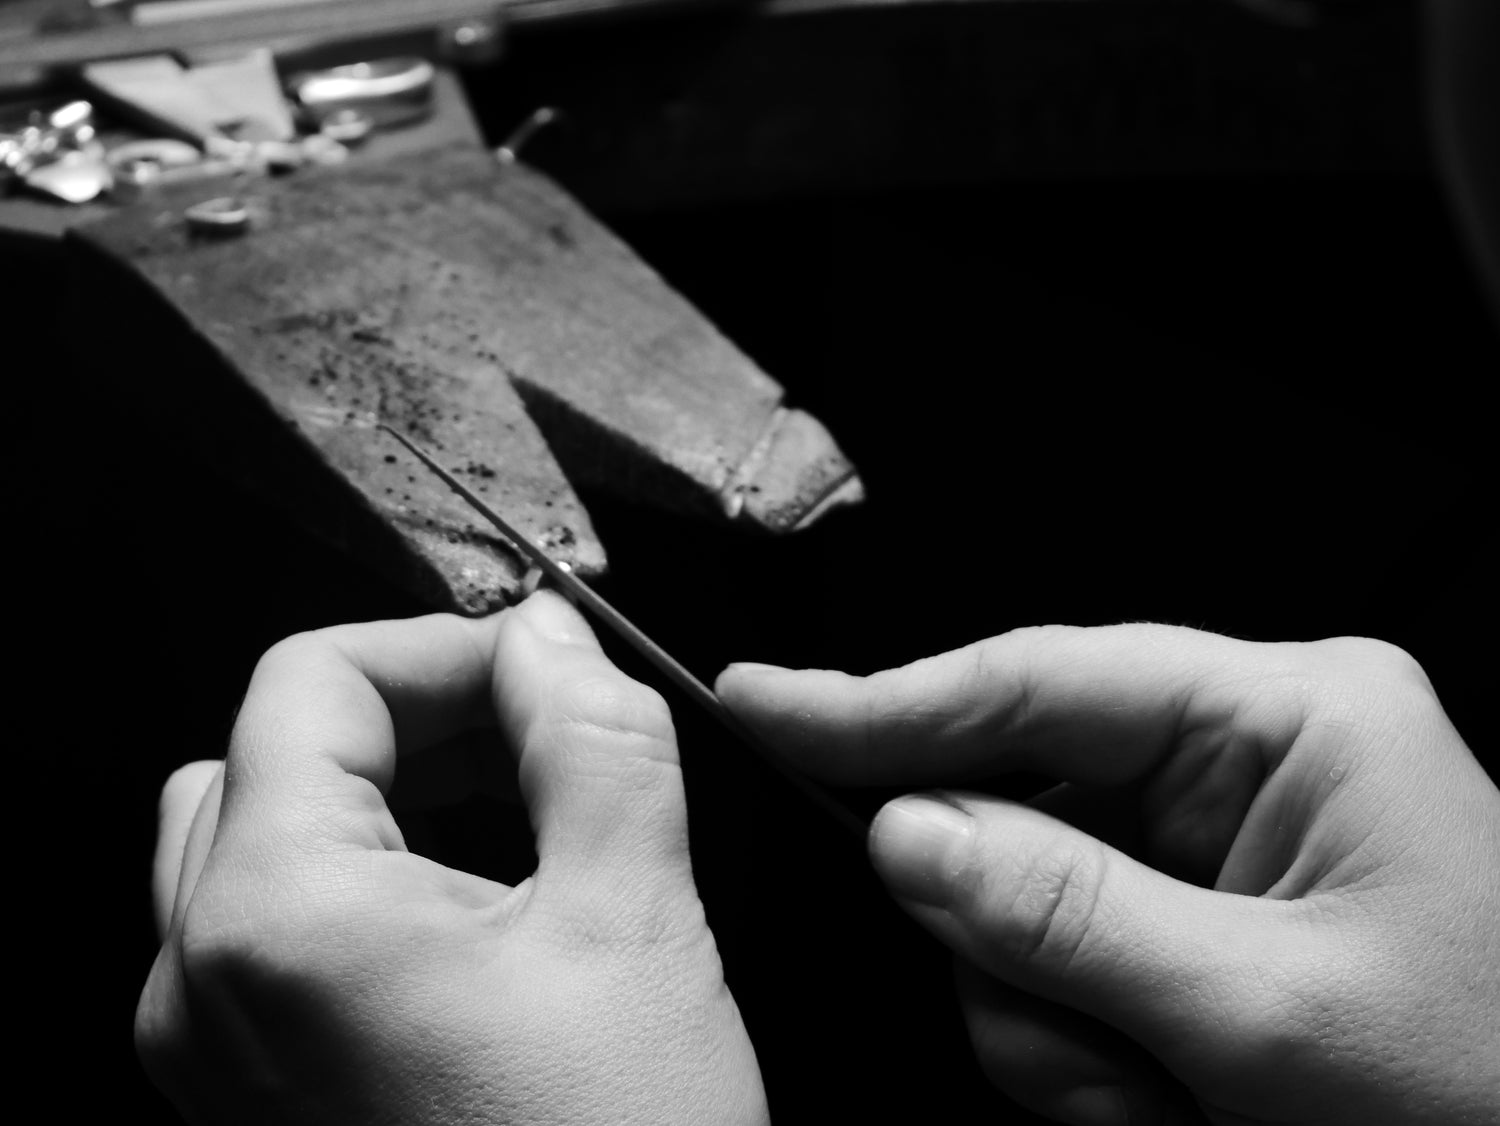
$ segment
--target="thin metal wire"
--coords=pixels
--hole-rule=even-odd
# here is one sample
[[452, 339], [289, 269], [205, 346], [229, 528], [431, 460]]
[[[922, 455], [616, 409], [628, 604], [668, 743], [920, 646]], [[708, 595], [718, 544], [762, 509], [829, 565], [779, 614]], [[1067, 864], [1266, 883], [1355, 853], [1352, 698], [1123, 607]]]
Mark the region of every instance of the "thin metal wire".
[[513, 130], [503, 144], [494, 151], [495, 158], [503, 165], [513, 165], [519, 158], [520, 150], [536, 133], [558, 121], [560, 114], [556, 108], [549, 106], [543, 106], [534, 111]]
[[744, 744], [752, 748], [791, 784], [844, 828], [864, 840], [866, 827], [852, 811], [815, 783], [785, 766], [748, 727], [741, 722], [709, 688], [567, 568], [558, 563], [499, 516], [476, 495], [408, 437], [389, 425], [381, 424], [379, 428], [389, 433], [511, 542], [515, 548], [568, 595], [597, 618]]

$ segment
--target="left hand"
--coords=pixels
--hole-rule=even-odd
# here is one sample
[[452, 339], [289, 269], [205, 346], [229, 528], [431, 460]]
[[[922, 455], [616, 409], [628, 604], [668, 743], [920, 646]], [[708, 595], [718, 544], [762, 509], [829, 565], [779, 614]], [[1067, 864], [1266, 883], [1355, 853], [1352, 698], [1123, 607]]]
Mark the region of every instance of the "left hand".
[[[680, 769], [670, 717], [660, 697], [614, 669], [575, 610], [544, 592], [516, 608], [478, 622], [449, 616], [333, 628], [284, 641], [261, 659], [240, 712], [225, 763], [194, 763], [175, 774], [163, 792], [153, 895], [164, 942], [138, 1005], [136, 1044], [149, 1073], [191, 1122], [315, 1123], [766, 1123], [767, 1113], [755, 1056], [728, 989], [691, 875]], [[538, 870], [512, 888], [409, 853], [384, 797], [400, 764], [461, 732], [498, 722], [494, 755], [513, 750], [537, 840]]]

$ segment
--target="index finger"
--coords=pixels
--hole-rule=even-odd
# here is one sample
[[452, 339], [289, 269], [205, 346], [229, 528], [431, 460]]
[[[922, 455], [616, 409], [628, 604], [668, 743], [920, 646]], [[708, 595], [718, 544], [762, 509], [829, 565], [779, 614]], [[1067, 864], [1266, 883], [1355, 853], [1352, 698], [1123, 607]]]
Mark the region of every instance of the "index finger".
[[413, 619], [339, 626], [291, 637], [270, 649], [258, 664], [237, 718], [226, 762], [224, 808], [226, 819], [253, 793], [258, 806], [290, 812], [325, 807], [330, 799], [358, 814], [352, 819], [319, 819], [331, 828], [351, 830], [366, 844], [371, 827], [384, 846], [394, 830], [382, 803], [370, 801], [369, 785], [384, 794], [392, 783], [398, 754], [418, 750], [494, 720], [490, 694], [498, 616], [475, 620], [446, 614]]
[[728, 707], [797, 765], [835, 784], [895, 784], [956, 782], [1013, 770], [1035, 771], [1060, 780], [1112, 786], [1141, 778], [1194, 731], [1249, 740], [1271, 760], [1288, 746], [1302, 723], [1302, 684], [1309, 666], [1298, 645], [1245, 642], [1185, 628], [1155, 624], [1087, 628], [1052, 626], [1021, 629], [899, 668], [861, 677], [821, 670], [796, 671], [732, 665], [721, 674], [715, 688]]

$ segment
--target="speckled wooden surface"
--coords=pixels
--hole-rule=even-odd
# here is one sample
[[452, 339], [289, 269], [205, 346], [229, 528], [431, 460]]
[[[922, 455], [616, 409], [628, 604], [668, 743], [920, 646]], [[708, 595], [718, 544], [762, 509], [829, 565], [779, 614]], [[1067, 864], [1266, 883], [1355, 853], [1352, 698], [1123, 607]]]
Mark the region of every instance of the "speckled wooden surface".
[[[158, 332], [194, 340], [218, 378], [246, 384], [234, 407], [209, 405], [181, 425], [217, 436], [209, 443], [226, 451], [241, 445], [232, 473], [298, 509], [304, 496], [324, 495], [302, 518], [350, 549], [374, 553], [437, 605], [477, 613], [509, 600], [522, 578], [521, 564], [466, 506], [412, 462], [376, 425], [390, 423], [428, 447], [530, 536], [585, 575], [601, 573], [606, 558], [567, 475], [618, 488], [649, 504], [715, 513], [778, 531], [800, 526], [832, 505], [859, 498], [859, 478], [820, 424], [782, 405], [783, 390], [628, 249], [550, 181], [521, 165], [499, 168], [485, 150], [461, 142], [400, 159], [251, 182], [241, 189], [251, 229], [231, 239], [196, 236], [182, 217], [186, 207], [223, 186], [185, 186], [71, 231], [79, 290], [95, 310], [118, 310], [124, 292], [142, 287], [167, 318]], [[296, 438], [279, 465], [268, 464], [278, 441], [252, 442], [238, 435], [268, 432], [273, 420]], [[195, 375], [182, 372], [177, 402], [193, 401]]]

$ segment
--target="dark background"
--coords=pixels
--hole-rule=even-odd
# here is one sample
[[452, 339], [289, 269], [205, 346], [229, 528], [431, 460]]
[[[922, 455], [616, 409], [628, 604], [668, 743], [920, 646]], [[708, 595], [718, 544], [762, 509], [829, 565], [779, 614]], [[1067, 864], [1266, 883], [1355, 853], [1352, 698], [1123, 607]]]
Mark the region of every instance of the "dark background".
[[[829, 427], [863, 471], [869, 502], [793, 539], [759, 541], [601, 496], [585, 496], [612, 561], [605, 594], [705, 679], [735, 658], [873, 671], [1023, 624], [1164, 620], [1261, 640], [1368, 634], [1405, 646], [1424, 664], [1469, 745], [1496, 767], [1487, 714], [1493, 617], [1492, 382], [1500, 350], [1429, 166], [1376, 174], [1062, 179], [843, 192], [604, 217]], [[15, 1018], [63, 1117], [173, 1118], [141, 1077], [130, 1047], [132, 1009], [155, 951], [146, 898], [156, 790], [176, 763], [221, 753], [239, 695], [258, 653], [285, 633], [331, 623], [423, 610], [247, 497], [220, 495], [97, 404], [152, 377], [150, 341], [120, 340], [115, 370], [81, 370], [66, 358], [67, 337], [88, 325], [58, 322], [60, 278], [50, 257], [8, 254], [5, 356], [16, 684], [10, 699], [13, 972], [23, 985]], [[948, 990], [946, 957], [884, 900], [858, 852], [686, 707], [678, 708], [699, 879], [730, 977], [758, 1046], [778, 1122], [936, 1117], [984, 1107], [1008, 1121], [973, 1069]], [[439, 846], [460, 849], [496, 811], [458, 811]]]

